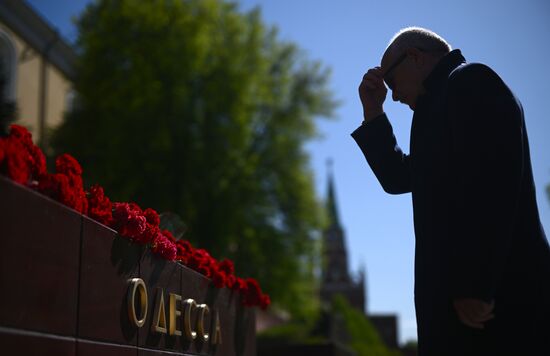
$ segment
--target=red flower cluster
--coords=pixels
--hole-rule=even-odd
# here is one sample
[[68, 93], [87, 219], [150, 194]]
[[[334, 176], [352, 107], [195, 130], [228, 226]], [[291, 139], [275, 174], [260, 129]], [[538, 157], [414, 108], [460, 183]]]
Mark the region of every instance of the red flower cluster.
[[17, 125], [12, 125], [9, 137], [0, 139], [0, 173], [6, 175], [15, 182], [26, 185], [31, 185], [33, 181], [38, 180], [46, 171], [46, 163], [45, 158], [40, 148], [33, 144], [31, 135], [24, 127]]
[[151, 244], [151, 251], [165, 259], [170, 260], [175, 260], [177, 250], [173, 236], [167, 230], [161, 231], [159, 227], [160, 219], [156, 211], [150, 208], [143, 210], [135, 203], [113, 203], [113, 226], [120, 235], [140, 244]]
[[98, 185], [93, 185], [87, 193], [88, 203], [88, 216], [93, 219], [107, 226], [113, 226], [112, 204], [109, 198], [104, 195], [104, 191], [102, 187]]
[[45, 173], [39, 178], [37, 189], [44, 194], [78, 211], [83, 214], [87, 214], [88, 210], [88, 201], [83, 187], [82, 174], [82, 168], [76, 159], [68, 154], [64, 154], [56, 158], [56, 174]]
[[240, 292], [242, 304], [246, 306], [259, 306], [265, 309], [271, 302], [268, 294], [263, 294], [257, 281], [251, 278], [243, 279], [235, 275], [233, 262], [226, 259], [219, 262], [203, 249], [196, 249], [187, 241], [181, 239], [176, 240], [169, 231], [160, 229], [160, 219], [158, 213], [150, 208], [143, 210], [135, 203], [113, 202], [105, 195], [102, 186], [94, 185], [86, 193], [83, 187], [82, 168], [76, 159], [66, 153], [56, 158], [56, 173], [47, 173], [45, 158], [41, 150], [33, 144], [31, 135], [23, 126], [11, 125], [10, 136], [0, 139], [0, 173], [21, 184], [27, 185], [97, 221], [116, 230], [120, 236], [139, 244], [147, 244], [153, 253], [166, 260], [177, 261], [211, 279], [215, 287], [220, 288], [225, 287]]
[[175, 244], [168, 236], [169, 232], [165, 229], [162, 233], [158, 232], [155, 238], [151, 247], [152, 252], [167, 260], [175, 260], [177, 255], [177, 249]]
[[246, 288], [241, 289], [242, 303], [246, 306], [252, 306], [259, 305], [263, 309], [267, 308], [271, 302], [269, 296], [261, 292], [261, 288], [256, 280], [252, 278], [247, 278], [244, 282], [246, 283], [241, 283], [241, 286], [246, 285]]
[[195, 249], [188, 241], [182, 240], [176, 241], [177, 251], [177, 255], [176, 259], [188, 267], [212, 279], [214, 286], [218, 288], [226, 287], [240, 292], [242, 304], [246, 306], [259, 306], [264, 309], [268, 307], [271, 302], [268, 294], [263, 294], [257, 281], [252, 278], [243, 279], [234, 275], [234, 265], [232, 261], [225, 259], [219, 262], [214, 258], [204, 249]]

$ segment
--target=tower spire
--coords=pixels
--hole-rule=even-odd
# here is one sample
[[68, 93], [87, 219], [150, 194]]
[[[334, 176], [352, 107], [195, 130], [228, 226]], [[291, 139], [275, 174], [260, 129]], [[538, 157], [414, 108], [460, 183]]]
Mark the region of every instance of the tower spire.
[[333, 172], [332, 168], [333, 166], [333, 162], [331, 158], [327, 159], [328, 184], [327, 203], [326, 201], [328, 214], [329, 222], [328, 226], [333, 227], [340, 227], [340, 223], [338, 215], [335, 192], [334, 183]]
[[348, 266], [347, 252], [345, 244], [345, 233], [340, 223], [336, 200], [335, 185], [333, 171], [333, 162], [330, 158], [326, 160], [328, 176], [327, 184], [326, 209], [329, 221], [323, 235], [323, 264], [321, 288], [320, 293], [322, 301], [329, 304], [335, 294], [339, 294], [343, 295], [347, 298], [351, 305], [364, 312], [365, 291], [362, 280], [356, 281], [351, 278], [349, 273]]

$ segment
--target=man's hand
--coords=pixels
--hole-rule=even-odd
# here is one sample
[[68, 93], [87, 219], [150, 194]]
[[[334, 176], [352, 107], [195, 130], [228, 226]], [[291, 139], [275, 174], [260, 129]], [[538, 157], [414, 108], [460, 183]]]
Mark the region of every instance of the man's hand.
[[468, 298], [466, 299], [456, 299], [453, 301], [453, 305], [461, 322], [470, 327], [480, 329], [484, 329], [484, 322], [494, 318], [493, 309], [494, 311], [494, 300], [490, 304], [478, 299], [472, 299]]
[[380, 67], [376, 67], [368, 70], [368, 71], [364, 76], [359, 88], [359, 95], [362, 103], [365, 121], [369, 121], [383, 113], [383, 104], [385, 100], [387, 92], [387, 89], [383, 81], [382, 72]]

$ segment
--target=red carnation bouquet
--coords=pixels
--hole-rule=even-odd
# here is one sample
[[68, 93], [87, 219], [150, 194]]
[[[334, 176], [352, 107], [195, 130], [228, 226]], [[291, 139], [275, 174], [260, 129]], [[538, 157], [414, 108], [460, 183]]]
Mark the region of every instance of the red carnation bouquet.
[[138, 244], [147, 245], [154, 254], [169, 261], [176, 261], [194, 270], [211, 279], [216, 288], [228, 288], [239, 292], [243, 306], [259, 306], [265, 310], [271, 303], [269, 296], [263, 293], [257, 281], [252, 278], [243, 279], [235, 275], [233, 262], [226, 259], [218, 261], [205, 250], [194, 248], [189, 241], [175, 238], [171, 232], [160, 227], [160, 217], [154, 209], [148, 208], [144, 210], [135, 203], [113, 202], [106, 196], [103, 188], [96, 184], [87, 191], [83, 188], [82, 168], [76, 159], [68, 154], [61, 154], [55, 161], [55, 173], [47, 173], [45, 155], [32, 141], [32, 137], [26, 128], [12, 124], [9, 136], [0, 138], [0, 173], [19, 183], [37, 191], [117, 231], [120, 236]]
[[31, 135], [24, 127], [17, 125], [11, 125], [10, 135], [4, 138], [0, 138], [0, 172], [16, 182], [24, 185], [28, 185], [37, 180], [46, 172], [46, 160], [40, 148], [33, 144]]
[[73, 157], [68, 154], [64, 154], [56, 158], [56, 174], [44, 172], [38, 179], [38, 183], [37, 190], [46, 195], [74, 209], [83, 214], [87, 214], [88, 210], [88, 201], [83, 187], [82, 174], [82, 170], [80, 164]]

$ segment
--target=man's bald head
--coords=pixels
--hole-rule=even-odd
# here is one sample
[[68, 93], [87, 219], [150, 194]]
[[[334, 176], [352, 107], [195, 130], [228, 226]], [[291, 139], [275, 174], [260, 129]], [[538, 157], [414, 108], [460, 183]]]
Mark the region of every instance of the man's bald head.
[[419, 27], [409, 27], [401, 30], [394, 35], [384, 53], [382, 60], [382, 64], [389, 58], [395, 58], [403, 54], [407, 49], [416, 48], [426, 52], [435, 53], [443, 55], [449, 53], [452, 49], [448, 42], [444, 40], [441, 36], [430, 30]]

